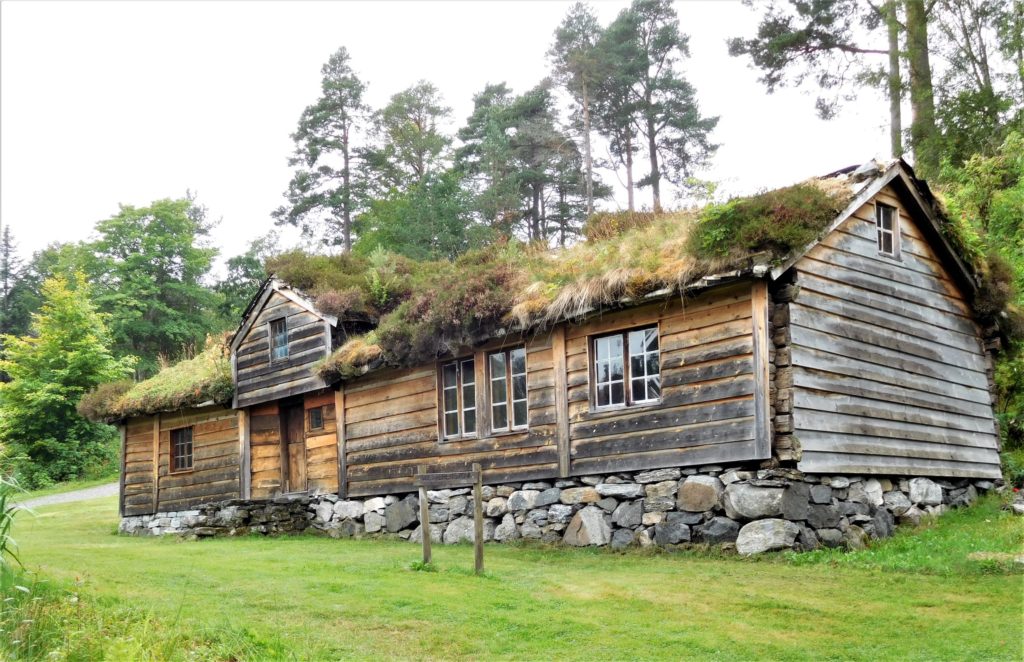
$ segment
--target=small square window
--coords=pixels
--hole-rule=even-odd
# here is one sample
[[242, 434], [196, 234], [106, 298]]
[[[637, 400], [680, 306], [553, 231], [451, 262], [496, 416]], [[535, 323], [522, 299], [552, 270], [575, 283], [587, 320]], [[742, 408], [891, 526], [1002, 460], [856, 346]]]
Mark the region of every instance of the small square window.
[[881, 254], [893, 257], [899, 257], [900, 250], [899, 241], [900, 237], [899, 218], [898, 210], [894, 207], [880, 203], [876, 203], [876, 212], [875, 217], [878, 249]]
[[288, 337], [286, 319], [282, 318], [270, 322], [270, 334], [271, 362], [288, 358]]
[[171, 430], [171, 457], [170, 468], [171, 472], [188, 471], [193, 468], [193, 427]]
[[323, 416], [323, 407], [317, 407], [309, 410], [309, 422], [310, 430], [314, 430], [323, 429], [324, 425]]
[[600, 336], [592, 340], [592, 365], [593, 373], [592, 404], [597, 409], [620, 406], [647, 404], [659, 401], [661, 397], [659, 336], [655, 326]]

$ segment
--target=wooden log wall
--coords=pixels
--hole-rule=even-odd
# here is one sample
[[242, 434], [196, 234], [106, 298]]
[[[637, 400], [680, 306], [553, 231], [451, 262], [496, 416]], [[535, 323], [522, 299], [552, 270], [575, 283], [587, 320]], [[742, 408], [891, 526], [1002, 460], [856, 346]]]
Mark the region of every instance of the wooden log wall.
[[[321, 392], [307, 395], [304, 399], [305, 417], [304, 423], [307, 467], [306, 473], [307, 487], [310, 492], [318, 492], [336, 493], [338, 489], [338, 464], [337, 421], [335, 409], [335, 395], [333, 390], [326, 390]], [[319, 429], [312, 429], [310, 411], [315, 408], [320, 408], [323, 415], [323, 426]]]
[[873, 201], [864, 206], [796, 264], [799, 291], [789, 311], [793, 393], [793, 431], [801, 459], [797, 467], [808, 472], [926, 475], [958, 477], [998, 477], [1000, 473], [991, 395], [986, 374], [987, 358], [965, 298], [922, 235], [895, 192], [887, 187], [876, 198], [900, 210], [901, 254], [898, 260], [878, 254]]
[[[474, 462], [482, 464], [486, 483], [547, 479], [568, 475], [763, 459], [769, 456], [767, 423], [768, 393], [755, 397], [754, 308], [762, 306], [762, 333], [767, 331], [767, 299], [753, 300], [751, 282], [713, 290], [683, 304], [678, 299], [607, 314], [580, 325], [566, 325], [526, 341], [529, 430], [468, 439], [439, 441], [437, 366], [375, 373], [344, 385], [344, 477], [350, 497], [410, 490], [418, 466], [426, 464], [431, 472], [468, 471]], [[589, 336], [653, 324], [660, 325], [662, 400], [656, 404], [592, 413], [589, 386]], [[498, 345], [476, 351], [478, 392], [486, 382], [482, 358]], [[478, 430], [488, 431], [486, 402], [477, 397]], [[757, 438], [756, 410], [762, 406], [762, 439]], [[766, 337], [762, 369], [767, 375]]]
[[[439, 441], [437, 381], [435, 366], [376, 373], [346, 385], [344, 394], [345, 448], [345, 474], [348, 496], [365, 496], [412, 489], [412, 481], [418, 465], [427, 464], [432, 472], [469, 471], [473, 463], [481, 463], [486, 482], [516, 481], [554, 477], [558, 470], [556, 438], [554, 384], [550, 335], [543, 335], [526, 341], [527, 363], [528, 430], [483, 437], [488, 428], [486, 408], [480, 407], [482, 399], [478, 396], [478, 429], [482, 435], [476, 438]], [[501, 347], [495, 344], [476, 351], [477, 389], [480, 394], [487, 383], [483, 378], [483, 358], [487, 352]]]
[[[239, 433], [237, 413], [232, 409], [215, 406], [161, 414], [159, 420], [158, 512], [185, 510], [204, 503], [240, 497]], [[171, 430], [190, 426], [193, 430], [193, 470], [178, 472], [170, 472], [170, 446]]]
[[123, 487], [122, 498], [124, 516], [130, 516], [155, 513], [155, 476], [153, 460], [154, 438], [153, 431], [155, 417], [137, 417], [128, 420], [125, 424], [125, 445]]
[[[131, 516], [189, 509], [203, 503], [239, 497], [240, 447], [237, 413], [220, 405], [131, 419], [125, 423], [125, 451], [122, 499], [124, 516]], [[170, 473], [170, 432], [175, 428], [193, 426], [193, 470], [184, 472]]]
[[[755, 432], [755, 373], [751, 283], [742, 283], [735, 286], [715, 289], [682, 304], [677, 297], [666, 304], [653, 304], [606, 315], [581, 325], [566, 327], [566, 356], [572, 475], [742, 461], [767, 457], [767, 443], [758, 444]], [[662, 400], [658, 404], [598, 412], [591, 411], [589, 340], [593, 335], [657, 323], [660, 329]]]
[[[240, 408], [314, 391], [325, 387], [323, 380], [316, 376], [312, 368], [315, 363], [325, 357], [330, 350], [330, 338], [328, 324], [321, 318], [295, 303], [278, 292], [274, 292], [256, 315], [256, 319], [234, 355], [236, 375], [236, 406]], [[269, 322], [283, 317], [287, 320], [289, 357], [270, 363]]]

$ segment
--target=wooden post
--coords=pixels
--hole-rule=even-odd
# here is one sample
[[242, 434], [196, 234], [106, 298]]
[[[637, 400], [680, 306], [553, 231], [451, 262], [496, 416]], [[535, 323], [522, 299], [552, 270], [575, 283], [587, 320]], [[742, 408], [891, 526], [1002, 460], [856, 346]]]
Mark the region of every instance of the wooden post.
[[556, 444], [559, 476], [564, 478], [570, 476], [570, 438], [569, 433], [567, 379], [565, 335], [565, 325], [560, 325], [552, 331], [552, 343], [553, 377], [557, 435]]
[[[431, 547], [431, 530], [429, 524], [429, 507], [427, 497], [427, 488], [421, 485], [419, 488], [419, 503], [423, 559], [423, 563], [427, 564], [431, 563], [432, 556]], [[427, 467], [421, 464], [418, 468], [418, 474], [422, 476], [427, 473]]]
[[240, 409], [238, 413], [239, 453], [240, 453], [239, 469], [240, 473], [239, 478], [239, 496], [242, 500], [251, 498], [251, 438], [249, 413], [247, 409]]
[[158, 491], [159, 473], [160, 441], [160, 414], [155, 414], [153, 418], [153, 437], [152, 460], [152, 479], [153, 485], [152, 500], [153, 514], [159, 512], [158, 503], [159, 495]]
[[127, 420], [123, 420], [118, 426], [120, 438], [121, 457], [120, 462], [119, 491], [119, 516], [124, 517], [125, 501], [125, 483], [126, 461], [127, 439]]
[[483, 518], [482, 495], [482, 466], [478, 463], [473, 463], [472, 468], [474, 475], [473, 493], [474, 499], [474, 542], [475, 564], [475, 573], [479, 575], [484, 572], [483, 551]]
[[338, 494], [340, 498], [345, 498], [347, 494], [347, 480], [345, 402], [344, 384], [339, 384], [335, 394], [335, 410], [338, 464]]
[[766, 459], [772, 457], [771, 441], [770, 392], [768, 333], [769, 299], [766, 281], [759, 281], [753, 284], [752, 295], [753, 353], [755, 424], [755, 439], [756, 455], [758, 459]]

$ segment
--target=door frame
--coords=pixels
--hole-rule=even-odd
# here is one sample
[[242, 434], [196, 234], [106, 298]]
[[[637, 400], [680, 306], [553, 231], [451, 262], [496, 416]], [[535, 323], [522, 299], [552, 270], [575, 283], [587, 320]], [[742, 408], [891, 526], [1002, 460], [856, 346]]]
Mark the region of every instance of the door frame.
[[289, 447], [291, 443], [289, 439], [289, 420], [291, 412], [298, 411], [301, 417], [302, 453], [303, 462], [307, 464], [308, 469], [306, 446], [305, 441], [306, 427], [304, 401], [303, 398], [284, 400], [279, 403], [279, 422], [281, 434], [280, 454], [281, 458], [281, 488], [282, 494], [308, 493], [308, 476], [302, 489], [294, 489], [290, 482], [291, 466]]

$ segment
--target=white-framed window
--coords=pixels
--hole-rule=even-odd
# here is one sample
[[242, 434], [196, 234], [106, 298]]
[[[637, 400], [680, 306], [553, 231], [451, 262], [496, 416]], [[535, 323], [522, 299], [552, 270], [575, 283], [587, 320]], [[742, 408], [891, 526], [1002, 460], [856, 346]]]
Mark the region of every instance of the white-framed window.
[[900, 252], [899, 237], [900, 239], [899, 213], [897, 208], [881, 203], [876, 203], [875, 218], [876, 224], [878, 249], [881, 254], [891, 257], [899, 257]]
[[463, 437], [471, 437], [476, 435], [476, 400], [475, 363], [473, 357], [449, 362], [441, 365], [441, 381], [442, 435], [443, 439], [453, 439]]
[[271, 362], [282, 360], [288, 357], [288, 337], [286, 318], [282, 318], [273, 320], [269, 324], [270, 340]]
[[520, 347], [488, 353], [488, 372], [491, 415], [491, 432], [501, 432], [528, 428], [527, 387], [527, 365], [525, 348]]
[[657, 325], [598, 336], [592, 338], [592, 404], [595, 409], [646, 404], [660, 401], [661, 395], [659, 334]]

